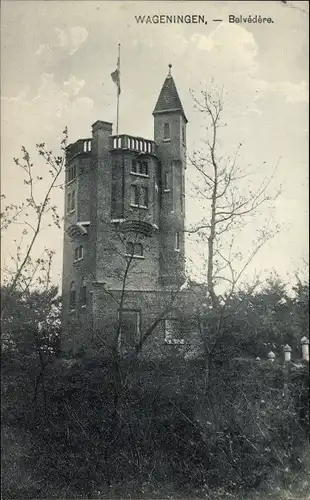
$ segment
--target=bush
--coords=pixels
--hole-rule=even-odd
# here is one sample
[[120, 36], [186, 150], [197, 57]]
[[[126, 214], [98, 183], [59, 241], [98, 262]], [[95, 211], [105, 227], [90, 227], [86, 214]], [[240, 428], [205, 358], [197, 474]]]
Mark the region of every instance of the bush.
[[80, 360], [69, 366], [65, 363], [56, 363], [48, 369], [45, 380], [47, 396], [46, 409], [42, 399], [37, 401], [37, 408], [27, 407], [26, 402], [20, 403], [24, 409], [20, 421], [12, 405], [5, 410], [5, 425], [14, 423], [16, 429], [22, 427], [31, 437], [27, 452], [29, 459], [23, 466], [35, 472], [29, 480], [28, 492], [13, 491], [12, 485], [4, 481], [5, 498], [28, 498], [48, 493], [50, 498], [71, 498], [75, 496], [93, 497], [99, 493], [106, 496], [164, 496], [169, 491], [176, 495], [204, 495], [209, 489], [222, 487], [231, 492], [254, 488], [264, 483], [275, 469], [296, 468], [305, 437], [306, 371], [302, 369], [292, 375], [290, 397], [283, 397], [283, 369], [268, 363], [259, 364], [242, 358], [233, 360], [226, 365], [220, 364], [215, 371], [216, 375], [211, 384], [212, 391], [206, 394], [204, 388], [205, 368], [202, 361], [184, 362], [174, 360], [156, 361], [122, 362], [120, 367], [123, 377], [127, 377], [126, 384], [120, 385], [112, 361], [107, 359]]

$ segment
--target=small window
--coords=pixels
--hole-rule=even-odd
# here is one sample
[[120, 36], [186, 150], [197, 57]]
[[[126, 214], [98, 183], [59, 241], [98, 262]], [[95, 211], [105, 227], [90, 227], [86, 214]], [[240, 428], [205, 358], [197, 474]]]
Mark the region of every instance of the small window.
[[143, 245], [140, 243], [136, 243], [134, 246], [134, 255], [139, 256], [143, 256]]
[[138, 206], [139, 204], [139, 189], [138, 185], [131, 185], [131, 204], [134, 205]]
[[178, 250], [176, 251], [180, 250], [180, 234], [181, 233], [177, 232], [175, 234], [175, 250]]
[[76, 301], [76, 293], [75, 284], [73, 280], [71, 283], [69, 297], [69, 308], [70, 310], [74, 310], [75, 309]]
[[126, 255], [130, 255], [130, 256], [134, 255], [134, 244], [131, 242], [127, 242], [126, 245]]
[[138, 243], [126, 242], [126, 255], [128, 256], [139, 257], [143, 257], [143, 245], [140, 243]]
[[131, 185], [131, 205], [135, 206], [139, 206], [147, 209], [149, 202], [148, 186]]
[[137, 173], [137, 164], [136, 159], [132, 159], [131, 166], [131, 172], [136, 173]]
[[72, 190], [74, 191], [68, 193], [67, 196], [67, 213], [70, 213], [74, 211], [75, 209], [75, 190]]
[[72, 179], [70, 180], [75, 180], [76, 178], [76, 166], [75, 164], [72, 168], [72, 175], [71, 173]]
[[142, 161], [141, 160], [137, 161], [135, 160], [137, 159], [133, 159], [132, 162], [131, 172], [137, 174], [148, 176], [148, 163], [146, 160]]
[[68, 214], [71, 210], [71, 192], [67, 194], [67, 212]]
[[186, 143], [186, 136], [185, 129], [185, 125], [183, 125], [182, 128], [182, 142], [184, 146]]
[[75, 248], [74, 253], [74, 261], [77, 261], [83, 259], [84, 252], [83, 251], [83, 247], [81, 244], [80, 246]]
[[165, 191], [169, 191], [170, 187], [169, 189], [169, 174], [167, 171], [164, 175], [164, 189]]
[[81, 283], [80, 292], [80, 305], [82, 306], [86, 306], [86, 302], [87, 298], [86, 293], [86, 286], [85, 279], [83, 278]]
[[144, 207], [148, 207], [148, 187], [146, 186], [141, 186], [141, 205]]
[[169, 140], [170, 138], [170, 127], [169, 123], [165, 123], [164, 126], [164, 140]]
[[71, 167], [70, 167], [67, 172], [67, 182], [69, 183], [76, 179], [76, 165], [75, 165]]
[[74, 211], [75, 209], [75, 190], [73, 190], [71, 194], [71, 210], [69, 211]]
[[183, 188], [182, 185], [179, 193], [180, 195], [180, 210], [181, 214], [183, 214], [184, 208], [184, 202], [183, 197], [184, 199], [183, 192]]
[[144, 162], [141, 162], [141, 172], [142, 174], [147, 176], [148, 174], [148, 163], [146, 161], [142, 161]]

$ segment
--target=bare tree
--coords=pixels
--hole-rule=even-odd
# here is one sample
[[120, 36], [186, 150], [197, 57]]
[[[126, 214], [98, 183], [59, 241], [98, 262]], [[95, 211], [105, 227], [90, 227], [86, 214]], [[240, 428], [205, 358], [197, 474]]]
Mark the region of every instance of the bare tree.
[[[51, 260], [54, 253], [49, 249], [45, 249], [39, 258], [34, 258], [35, 245], [41, 232], [45, 228], [45, 224], [49, 227], [53, 224], [61, 228], [61, 219], [58, 213], [57, 206], [53, 204], [52, 197], [55, 190], [63, 187], [61, 177], [65, 164], [65, 153], [68, 136], [67, 128], [65, 128], [61, 142], [61, 156], [54, 156], [44, 142], [36, 145], [38, 154], [44, 161], [47, 166], [50, 179], [46, 182], [47, 178], [44, 173], [36, 176], [35, 165], [27, 149], [22, 146], [22, 159], [14, 158], [15, 165], [21, 170], [24, 177], [23, 181], [28, 191], [25, 200], [18, 204], [11, 204], [4, 207], [1, 213], [1, 228], [2, 232], [6, 230], [12, 225], [21, 225], [21, 236], [20, 241], [14, 240], [16, 244], [16, 255], [11, 256], [14, 266], [5, 269], [5, 298], [2, 302], [1, 318], [5, 314], [6, 306], [6, 301], [17, 289], [26, 293], [31, 285], [44, 285], [51, 284], [50, 275]], [[42, 191], [42, 181], [44, 181], [44, 188]], [[3, 202], [6, 195], [2, 195]]]
[[[207, 121], [206, 132], [202, 150], [196, 150], [189, 159], [190, 164], [196, 171], [198, 180], [194, 185], [195, 197], [200, 199], [206, 207], [206, 214], [199, 223], [188, 229], [189, 235], [196, 235], [199, 241], [207, 244], [206, 281], [209, 304], [206, 313], [205, 318], [209, 317], [207, 328], [203, 328], [204, 343], [209, 355], [217, 341], [225, 316], [232, 313], [227, 311], [228, 306], [248, 267], [264, 244], [280, 230], [278, 226], [272, 227], [270, 219], [272, 204], [279, 194], [281, 189], [276, 190], [271, 196], [269, 192], [278, 165], [273, 168], [269, 177], [264, 178], [257, 187], [250, 187], [249, 176], [254, 173], [244, 169], [238, 163], [242, 146], [240, 141], [233, 156], [226, 156], [222, 154], [219, 145], [220, 130], [228, 124], [223, 122], [224, 100], [224, 91], [215, 89], [214, 91], [202, 91], [199, 99], [192, 93], [196, 109], [205, 116]], [[243, 255], [238, 249], [238, 231], [259, 216], [259, 212], [264, 207], [268, 215], [248, 255]], [[252, 292], [259, 283], [256, 275], [252, 285], [248, 286], [248, 293]], [[225, 292], [221, 292], [220, 285]]]
[[60, 299], [57, 288], [52, 282], [52, 264], [55, 251], [47, 247], [39, 254], [37, 244], [42, 232], [53, 225], [61, 229], [61, 218], [56, 205], [53, 201], [55, 193], [63, 188], [62, 174], [65, 166], [65, 153], [68, 135], [66, 127], [61, 142], [61, 152], [59, 156], [53, 154], [43, 142], [36, 144], [36, 150], [46, 167], [37, 159], [33, 159], [25, 146], [21, 147], [22, 157], [14, 159], [18, 174], [22, 178], [25, 188], [25, 199], [18, 203], [12, 203], [5, 206], [6, 197], [2, 194], [1, 233], [9, 239], [10, 233], [9, 229], [14, 226], [14, 234], [20, 233], [14, 241], [17, 250], [11, 256], [10, 264], [2, 270], [1, 302], [2, 347], [13, 367], [15, 362], [22, 365], [24, 369], [32, 371], [34, 378], [33, 395], [34, 411], [38, 408], [39, 387], [42, 388], [44, 411], [46, 415], [46, 402], [45, 375], [47, 366], [52, 363], [59, 348], [60, 322]]
[[[276, 170], [277, 164], [269, 177], [265, 178], [255, 190], [242, 188], [242, 182], [252, 174], [247, 172], [237, 164], [242, 143], [240, 142], [233, 157], [225, 157], [219, 153], [218, 142], [221, 128], [228, 125], [221, 122], [224, 106], [223, 89], [212, 94], [207, 91], [202, 91], [200, 100], [193, 95], [196, 109], [205, 114], [209, 123], [206, 130], [208, 136], [203, 142], [205, 147], [204, 151], [195, 151], [189, 159], [190, 163], [199, 174], [199, 181], [194, 185], [195, 193], [208, 207], [206, 215], [198, 224], [188, 230], [189, 234], [196, 234], [207, 241], [207, 284], [213, 309], [217, 308], [220, 302], [220, 298], [215, 286], [224, 280], [228, 285], [229, 295], [233, 293], [243, 273], [259, 250], [275, 233], [275, 229], [269, 229], [267, 223], [262, 228], [249, 257], [243, 261], [241, 253], [235, 253], [236, 231], [255, 217], [262, 206], [274, 201], [279, 194], [279, 190], [271, 196], [268, 191]], [[233, 265], [233, 260], [242, 260], [242, 264], [237, 272]]]

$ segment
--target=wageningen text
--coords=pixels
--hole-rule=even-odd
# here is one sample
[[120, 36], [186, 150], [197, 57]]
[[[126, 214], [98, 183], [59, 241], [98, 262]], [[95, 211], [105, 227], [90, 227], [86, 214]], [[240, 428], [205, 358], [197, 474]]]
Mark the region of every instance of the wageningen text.
[[[169, 15], [161, 14], [159, 15], [136, 15], [135, 19], [138, 24], [205, 24], [205, 26], [208, 22], [205, 16], [196, 14], [176, 15]], [[228, 22], [230, 23], [257, 24], [274, 23], [273, 19], [270, 17], [263, 17], [260, 15], [253, 15], [245, 16], [241, 15], [237, 16], [233, 15], [228, 15]], [[214, 19], [211, 21], [220, 21], [224, 21], [221, 19]]]
[[189, 24], [207, 24], [207, 20], [206, 20], [204, 15], [200, 15], [196, 14], [192, 15], [189, 14], [185, 15], [168, 15], [160, 14], [162, 15], [142, 16], [135, 16], [136, 22], [142, 24], [184, 24], [182, 23]]

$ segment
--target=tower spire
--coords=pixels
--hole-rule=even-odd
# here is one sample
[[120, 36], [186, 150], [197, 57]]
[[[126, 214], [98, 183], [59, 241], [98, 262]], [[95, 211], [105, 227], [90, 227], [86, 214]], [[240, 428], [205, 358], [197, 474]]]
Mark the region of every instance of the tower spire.
[[174, 80], [171, 74], [172, 63], [168, 65], [169, 70], [168, 74], [163, 85], [153, 112], [153, 115], [161, 114], [163, 113], [179, 111], [183, 116], [187, 123], [187, 119], [185, 115], [181, 101], [176, 88]]

